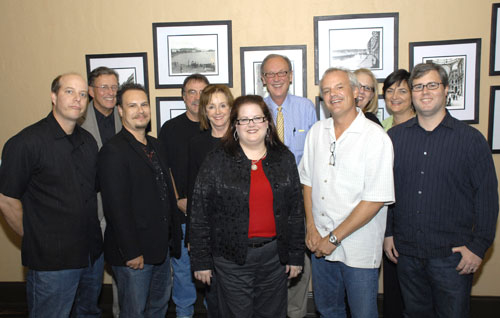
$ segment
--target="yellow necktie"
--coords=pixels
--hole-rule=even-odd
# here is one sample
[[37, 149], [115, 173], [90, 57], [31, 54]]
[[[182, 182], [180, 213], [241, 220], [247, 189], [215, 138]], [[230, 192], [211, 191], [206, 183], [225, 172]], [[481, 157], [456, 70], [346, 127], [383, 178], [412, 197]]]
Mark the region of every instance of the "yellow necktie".
[[283, 143], [284, 141], [284, 120], [282, 110], [282, 106], [278, 106], [278, 110], [277, 115], [276, 125], [278, 136]]

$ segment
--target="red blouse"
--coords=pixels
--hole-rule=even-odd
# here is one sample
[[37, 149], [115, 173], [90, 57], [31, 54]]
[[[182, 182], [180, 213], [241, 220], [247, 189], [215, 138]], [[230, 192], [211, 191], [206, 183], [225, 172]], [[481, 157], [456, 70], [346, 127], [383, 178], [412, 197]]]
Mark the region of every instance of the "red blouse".
[[249, 238], [256, 237], [272, 237], [276, 236], [276, 228], [273, 207], [273, 195], [271, 186], [263, 170], [262, 164], [262, 160], [256, 163], [258, 170], [251, 170], [249, 204], [249, 227], [248, 236]]

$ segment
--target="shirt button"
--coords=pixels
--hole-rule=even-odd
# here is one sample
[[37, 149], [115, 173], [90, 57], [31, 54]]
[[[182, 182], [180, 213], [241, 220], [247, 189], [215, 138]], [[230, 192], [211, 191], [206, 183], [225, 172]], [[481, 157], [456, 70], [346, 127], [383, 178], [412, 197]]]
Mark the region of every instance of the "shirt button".
[[320, 199], [324, 200], [324, 197], [323, 197]]
[[422, 176], [424, 173], [424, 171], [419, 172], [421, 173]]
[[321, 216], [325, 216], [324, 213], [321, 213]]
[[422, 191], [418, 191], [418, 194], [422, 194]]
[[325, 178], [324, 182], [327, 183], [327, 180]]
[[426, 155], [427, 155], [427, 152], [425, 150], [423, 154]]
[[418, 214], [420, 214], [420, 211], [418, 210], [415, 212]]

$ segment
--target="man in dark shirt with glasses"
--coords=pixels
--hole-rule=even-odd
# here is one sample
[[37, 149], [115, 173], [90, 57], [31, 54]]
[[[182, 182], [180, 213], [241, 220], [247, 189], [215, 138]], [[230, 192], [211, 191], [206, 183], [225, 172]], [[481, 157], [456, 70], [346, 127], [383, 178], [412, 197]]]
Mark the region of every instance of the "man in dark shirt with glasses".
[[498, 187], [495, 169], [490, 149], [485, 139], [479, 131], [452, 117], [445, 107], [449, 87], [447, 74], [441, 65], [429, 63], [416, 65], [409, 80], [412, 91], [412, 99], [417, 113], [416, 117], [389, 130], [394, 147], [394, 171], [396, 202], [388, 214], [384, 252], [396, 264], [405, 306], [405, 317], [468, 317], [470, 297], [473, 275], [478, 269], [487, 250], [494, 240], [498, 210]]

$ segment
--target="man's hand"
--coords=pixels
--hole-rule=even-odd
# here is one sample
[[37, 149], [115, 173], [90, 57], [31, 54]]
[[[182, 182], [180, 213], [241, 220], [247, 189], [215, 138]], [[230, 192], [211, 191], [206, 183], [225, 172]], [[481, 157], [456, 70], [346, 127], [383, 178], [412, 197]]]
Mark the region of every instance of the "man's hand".
[[212, 272], [211, 270], [202, 270], [200, 271], [195, 271], [194, 273], [194, 277], [204, 283], [210, 286], [211, 282]]
[[141, 271], [144, 267], [144, 259], [142, 255], [126, 262], [126, 266], [132, 269], [136, 270], [140, 269]]
[[336, 246], [329, 241], [329, 235], [324, 236], [326, 237], [321, 238], [321, 239], [316, 246], [314, 253], [317, 258], [329, 255], [336, 249]]
[[181, 199], [178, 199], [177, 202], [177, 206], [185, 215], [187, 212], [186, 213], [187, 209], [187, 199], [185, 198]]
[[302, 270], [302, 266], [288, 265], [286, 265], [286, 272], [288, 275], [288, 279], [291, 279], [296, 277], [301, 274]]
[[307, 228], [306, 235], [306, 245], [309, 249], [311, 252], [315, 252], [317, 245], [321, 239], [321, 236], [315, 226], [314, 225], [312, 226]]
[[389, 236], [391, 237], [385, 237], [384, 239], [383, 248], [386, 255], [393, 263], [397, 264], [398, 262], [397, 258], [399, 257], [399, 253], [397, 251], [395, 247], [394, 242], [393, 236]]
[[479, 267], [482, 261], [482, 259], [469, 250], [466, 246], [456, 247], [452, 248], [453, 254], [458, 252], [462, 254], [461, 260], [455, 269], [460, 272], [458, 273], [461, 275], [475, 273]]

